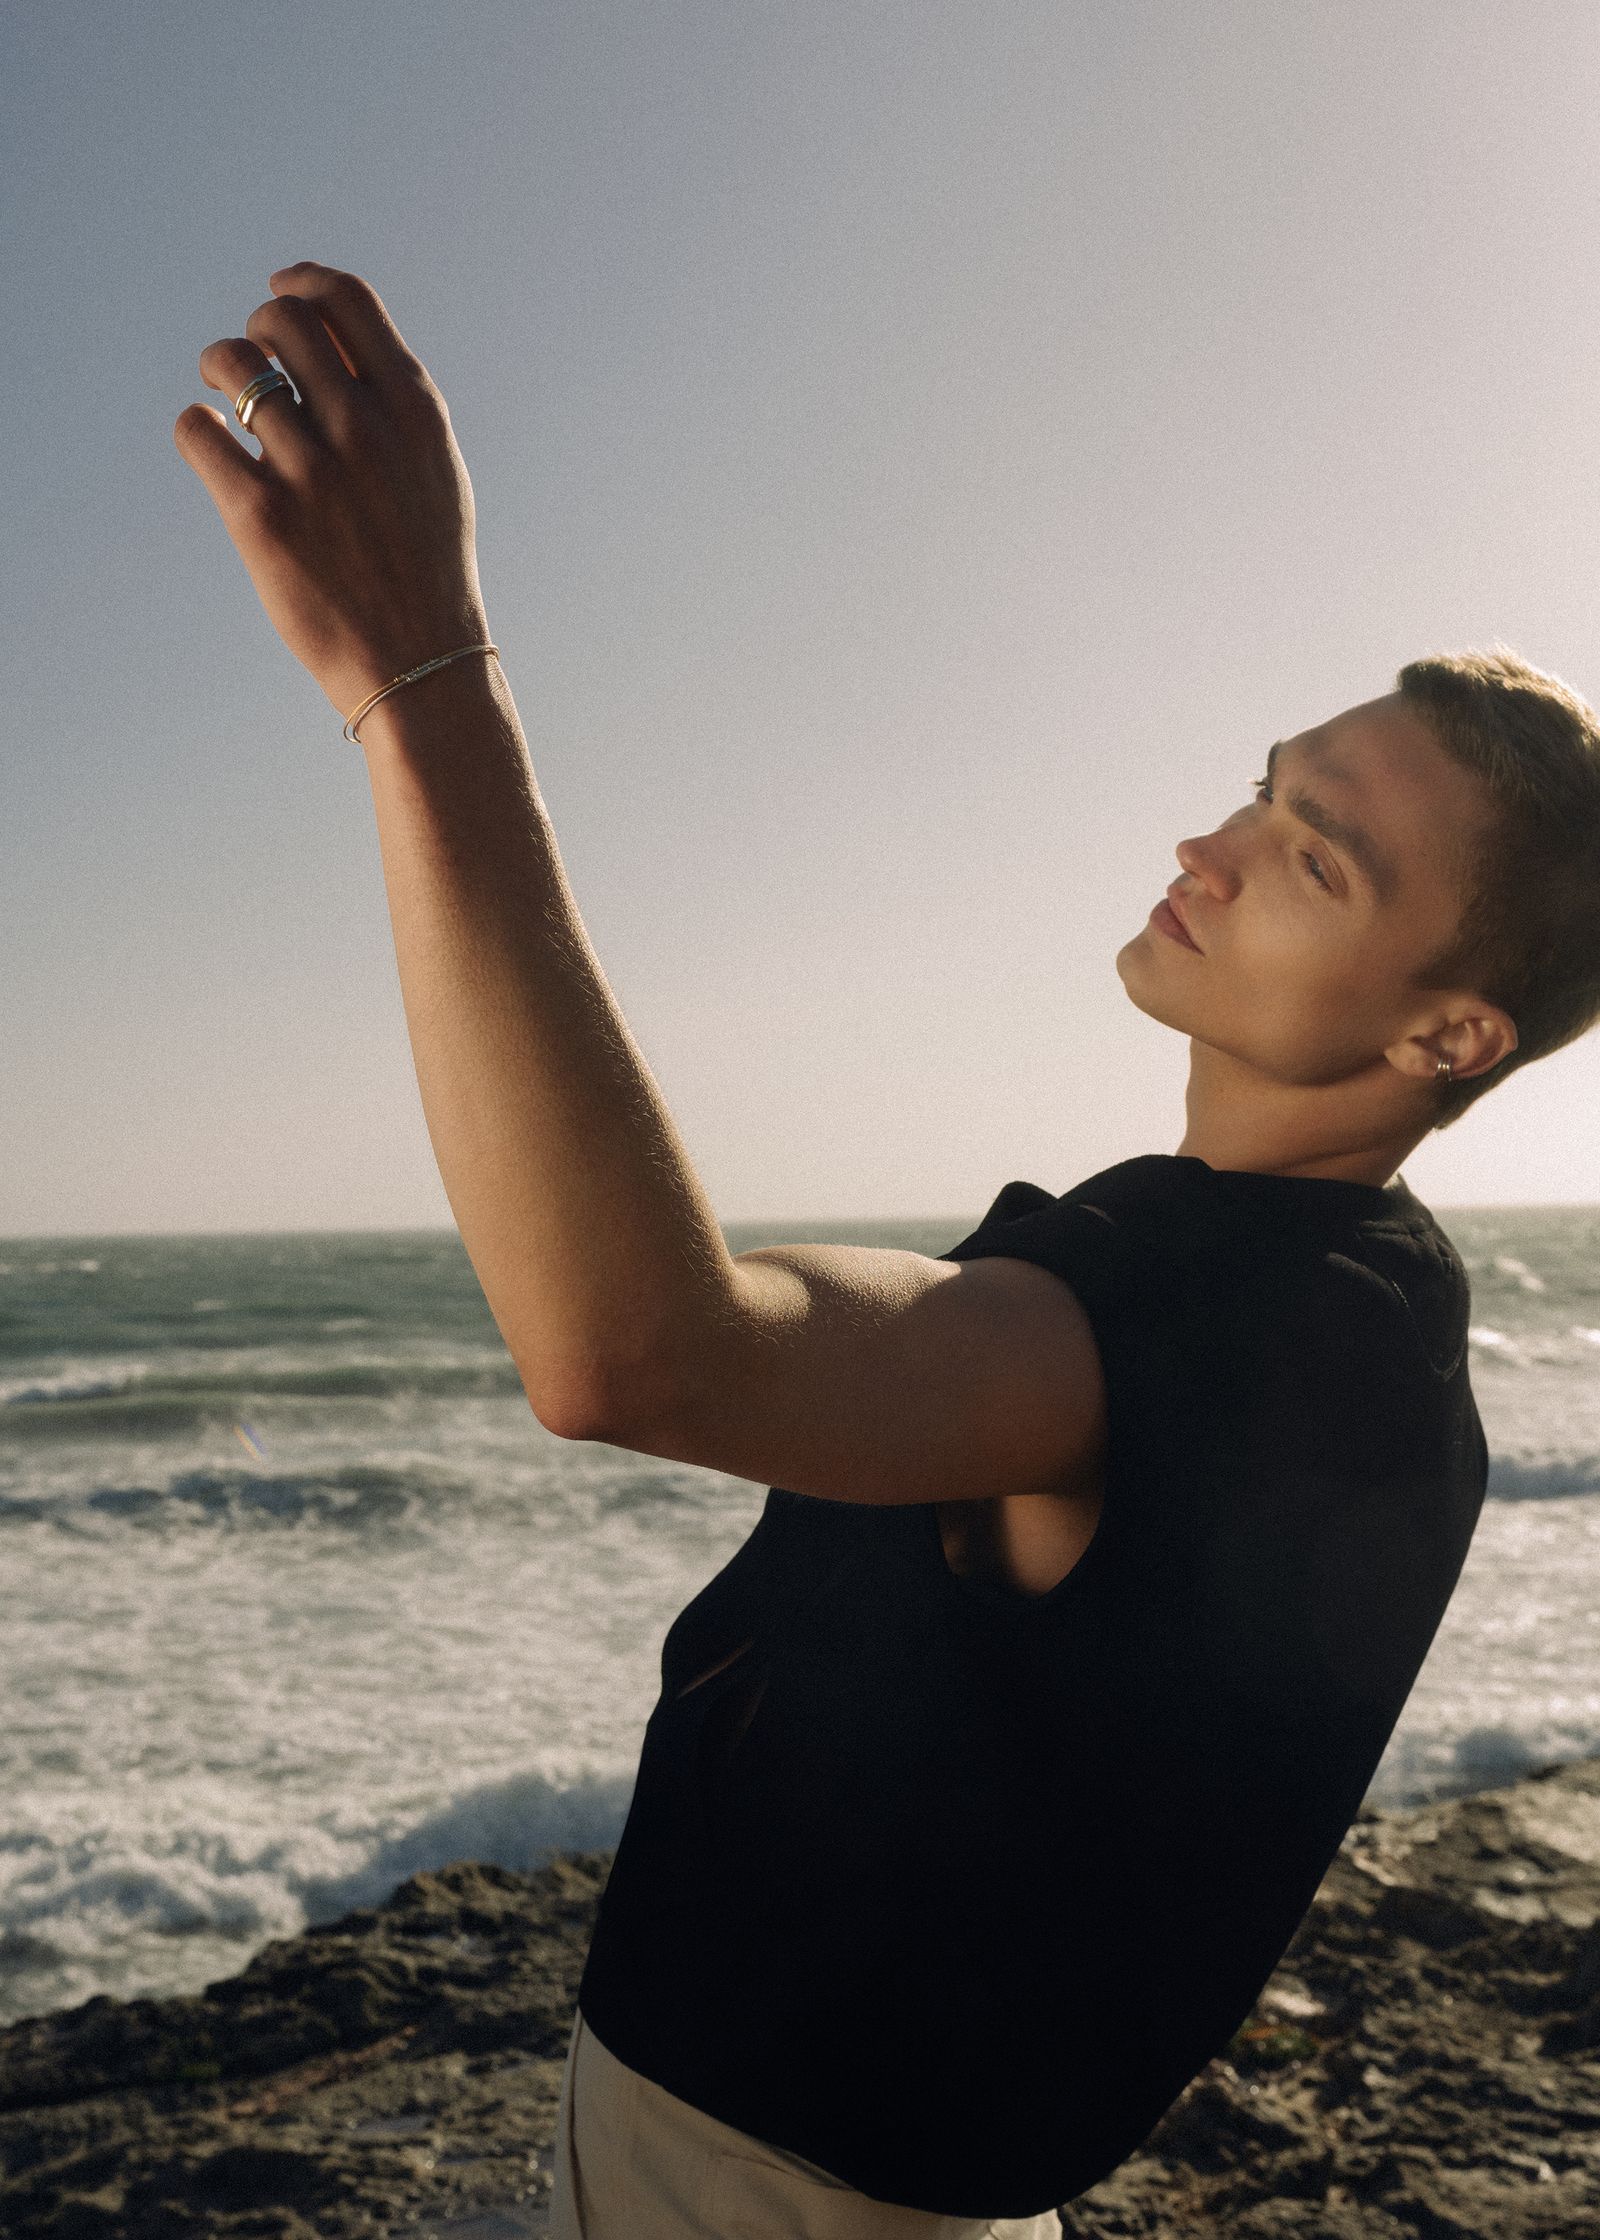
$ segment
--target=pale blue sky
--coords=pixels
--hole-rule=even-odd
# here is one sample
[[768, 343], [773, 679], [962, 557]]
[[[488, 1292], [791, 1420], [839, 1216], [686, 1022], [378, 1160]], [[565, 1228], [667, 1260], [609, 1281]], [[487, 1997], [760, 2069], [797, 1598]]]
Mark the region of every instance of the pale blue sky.
[[[273, 632], [170, 431], [207, 340], [239, 329], [278, 264], [311, 255], [365, 272], [444, 387], [477, 487], [485, 591], [574, 887], [597, 949], [723, 1219], [976, 1213], [1014, 1175], [1054, 1188], [1181, 1136], [1186, 1044], [1130, 1007], [1111, 963], [1177, 869], [1172, 846], [1242, 803], [1270, 742], [1384, 690], [1413, 654], [1496, 639], [1600, 694], [1600, 319], [1596, 315], [1600, 11], [1583, 1], [1215, 4], [559, 4], [0, 5], [4, 291], [0, 829], [0, 1234], [447, 1223], [410, 1066], [363, 760]], [[1600, 1200], [1600, 1034], [1520, 1074], [1405, 1165], [1432, 1204]]]

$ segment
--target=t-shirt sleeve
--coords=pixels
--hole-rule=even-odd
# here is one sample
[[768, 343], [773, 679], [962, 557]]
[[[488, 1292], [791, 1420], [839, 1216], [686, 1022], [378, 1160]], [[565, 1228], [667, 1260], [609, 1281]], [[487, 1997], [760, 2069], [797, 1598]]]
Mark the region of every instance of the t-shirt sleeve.
[[1108, 1436], [1116, 1504], [1124, 1516], [1149, 1502], [1148, 1472], [1133, 1476], [1116, 1465], [1144, 1447], [1151, 1408], [1169, 1414], [1190, 1371], [1165, 1340], [1161, 1315], [1149, 1312], [1172, 1288], [1163, 1278], [1163, 1238], [1184, 1238], [1191, 1253], [1200, 1241], [1201, 1229], [1183, 1203], [1185, 1177], [1172, 1175], [1167, 1160], [1134, 1160], [1059, 1198], [1028, 1182], [1012, 1181], [1001, 1190], [975, 1230], [943, 1257], [959, 1261], [998, 1256], [1018, 1258], [1045, 1268], [1067, 1283], [1083, 1308], [1096, 1340], [1106, 1394]]
[[1058, 1198], [1030, 1182], [1012, 1181], [1001, 1190], [975, 1230], [942, 1257], [957, 1261], [999, 1256], [1019, 1258], [1048, 1269], [1069, 1284], [1093, 1321], [1127, 1285], [1140, 1250], [1114, 1212], [1092, 1202]]

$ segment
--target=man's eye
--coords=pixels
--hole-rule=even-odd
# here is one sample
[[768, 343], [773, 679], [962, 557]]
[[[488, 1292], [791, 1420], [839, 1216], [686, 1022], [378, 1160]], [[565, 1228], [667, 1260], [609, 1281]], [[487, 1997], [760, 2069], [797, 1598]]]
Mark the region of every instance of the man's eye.
[[[1300, 851], [1302, 861], [1306, 864], [1315, 882], [1326, 891], [1333, 892], [1332, 883], [1325, 875], [1317, 858], [1308, 851]], [[1271, 787], [1264, 776], [1251, 782], [1258, 797], [1270, 805], [1273, 798]]]

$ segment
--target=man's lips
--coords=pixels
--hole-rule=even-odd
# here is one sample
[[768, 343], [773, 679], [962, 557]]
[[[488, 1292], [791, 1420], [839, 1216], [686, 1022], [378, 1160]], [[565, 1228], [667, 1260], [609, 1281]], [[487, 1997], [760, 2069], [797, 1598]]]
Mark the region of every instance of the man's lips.
[[1204, 953], [1193, 938], [1170, 897], [1163, 897], [1151, 910], [1149, 922], [1165, 935], [1196, 953]]

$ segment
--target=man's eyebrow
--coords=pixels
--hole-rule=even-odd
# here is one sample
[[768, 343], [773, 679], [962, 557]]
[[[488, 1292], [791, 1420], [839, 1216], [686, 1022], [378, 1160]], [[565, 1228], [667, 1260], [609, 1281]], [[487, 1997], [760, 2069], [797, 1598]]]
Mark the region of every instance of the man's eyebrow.
[[[1381, 903], [1393, 901], [1398, 885], [1396, 870], [1365, 832], [1301, 791], [1284, 797], [1295, 815], [1346, 853], [1359, 868], [1376, 899]], [[1267, 758], [1267, 778], [1270, 786], [1278, 753], [1283, 741], [1273, 743]]]

